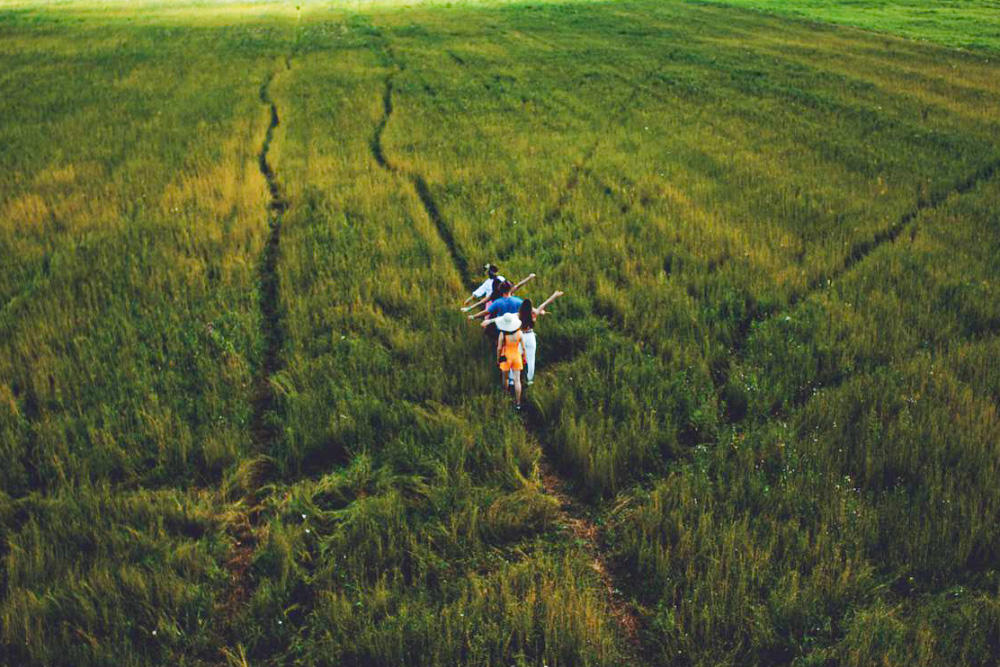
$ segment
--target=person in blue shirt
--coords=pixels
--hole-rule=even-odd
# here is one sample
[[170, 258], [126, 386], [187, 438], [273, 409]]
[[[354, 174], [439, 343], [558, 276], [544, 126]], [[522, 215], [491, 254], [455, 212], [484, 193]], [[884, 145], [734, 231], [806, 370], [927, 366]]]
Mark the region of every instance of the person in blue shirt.
[[517, 290], [535, 277], [535, 273], [531, 273], [530, 275], [513, 287], [509, 281], [504, 281], [493, 295], [494, 299], [486, 308], [479, 312], [468, 316], [468, 319], [473, 320], [487, 315], [492, 319], [509, 312], [517, 313], [523, 300], [518, 297], [512, 296], [512, 292]]
[[500, 285], [500, 294], [499, 298], [494, 300], [486, 310], [490, 318], [496, 318], [509, 313], [517, 313], [523, 302], [522, 298], [511, 295], [512, 283], [506, 282]]

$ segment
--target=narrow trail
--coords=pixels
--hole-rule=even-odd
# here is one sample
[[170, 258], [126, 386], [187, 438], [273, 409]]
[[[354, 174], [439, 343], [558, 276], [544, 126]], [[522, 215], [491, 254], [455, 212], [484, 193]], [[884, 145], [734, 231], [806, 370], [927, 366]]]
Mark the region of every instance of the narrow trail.
[[[586, 554], [603, 590], [612, 613], [619, 627], [629, 666], [634, 667], [650, 664], [645, 657], [648, 653], [640, 640], [641, 618], [636, 608], [627, 601], [616, 585], [603, 542], [601, 530], [589, 516], [585, 505], [566, 491], [566, 481], [548, 461], [545, 447], [540, 437], [540, 429], [533, 428], [530, 417], [521, 421], [529, 435], [536, 443], [542, 455], [540, 465], [542, 487], [545, 493], [558, 501], [561, 521], [569, 528], [576, 542]], [[388, 172], [401, 174], [411, 182], [429, 218], [434, 224], [442, 241], [448, 248], [452, 260], [465, 285], [472, 282], [465, 257], [459, 250], [450, 229], [443, 219], [422, 175], [407, 172], [393, 164], [386, 154], [382, 142], [382, 137], [394, 110], [392, 101], [394, 76], [406, 68], [397, 60], [388, 46], [382, 46], [390, 61], [396, 64], [397, 70], [386, 77], [382, 100], [383, 114], [376, 126], [370, 142], [371, 153], [378, 165]], [[560, 202], [564, 205], [587, 163], [600, 143], [598, 139], [585, 153], [571, 171]]]
[[[531, 411], [522, 422], [542, 453], [540, 467], [543, 488], [546, 494], [558, 500], [561, 517], [589, 559], [591, 567], [601, 583], [606, 600], [619, 627], [626, 651], [627, 664], [633, 667], [652, 664], [651, 658], [652, 652], [642, 643], [642, 617], [638, 610], [623, 594], [615, 582], [615, 577], [607, 557], [603, 531], [589, 516], [585, 504], [572, 496], [566, 489], [566, 480], [549, 461], [537, 414]], [[598, 138], [584, 150], [580, 158], [571, 168], [555, 204], [542, 218], [547, 225], [559, 218], [578, 184], [581, 174], [597, 179], [589, 165], [603, 140], [603, 136]], [[623, 99], [610, 116], [616, 121], [634, 102], [641, 89], [637, 84], [630, 95]]]
[[848, 254], [842, 266], [831, 274], [814, 278], [806, 290], [792, 297], [788, 306], [793, 306], [815, 293], [823, 290], [834, 281], [841, 277], [883, 245], [894, 242], [923, 211], [937, 208], [953, 195], [962, 195], [969, 192], [980, 183], [991, 178], [1000, 171], [1000, 159], [984, 166], [950, 188], [932, 195], [926, 199], [922, 198], [895, 223], [888, 228], [875, 234], [872, 239], [856, 243]]
[[[261, 360], [253, 380], [252, 389], [250, 430], [252, 455], [269, 454], [280, 435], [280, 429], [275, 413], [277, 402], [271, 383], [272, 376], [283, 368], [282, 352], [285, 336], [281, 306], [279, 271], [282, 218], [289, 205], [268, 157], [275, 130], [280, 123], [277, 105], [270, 95], [270, 86], [276, 75], [270, 72], [260, 87], [259, 99], [269, 110], [270, 118], [258, 157], [259, 170], [265, 178], [270, 196], [267, 206], [267, 223], [269, 231], [262, 253], [259, 266], [259, 307], [261, 315], [261, 336], [264, 342]], [[226, 623], [220, 632], [229, 645], [221, 647], [223, 662], [227, 664], [232, 653], [231, 646], [240, 639], [233, 623], [252, 595], [252, 585], [249, 569], [257, 541], [256, 532], [260, 518], [255, 489], [251, 489], [239, 502], [242, 507], [237, 520], [230, 525], [228, 531], [234, 546], [225, 565], [229, 575], [229, 586], [221, 605]], [[285, 70], [292, 68], [289, 56], [285, 61]], [[242, 653], [242, 646], [237, 644], [237, 650]]]
[[559, 503], [559, 514], [561, 522], [568, 527], [577, 543], [588, 557], [590, 566], [599, 580], [611, 612], [619, 627], [624, 644], [626, 664], [632, 667], [651, 665], [651, 651], [643, 645], [641, 636], [642, 618], [638, 610], [623, 594], [616, 584], [614, 574], [607, 557], [603, 531], [590, 517], [586, 506], [571, 495], [566, 489], [566, 481], [548, 461], [544, 447], [539, 439], [537, 430], [530, 425], [530, 419], [524, 419], [525, 426], [543, 454], [539, 464], [543, 491]]
[[277, 106], [270, 97], [269, 90], [274, 74], [267, 77], [260, 89], [260, 101], [269, 108], [270, 120], [258, 158], [260, 172], [265, 177], [270, 195], [267, 222], [269, 229], [259, 268], [261, 327], [262, 337], [265, 343], [261, 363], [255, 378], [251, 428], [255, 452], [260, 453], [270, 451], [270, 446], [278, 437], [278, 429], [273, 419], [268, 418], [273, 414], [275, 399], [269, 380], [282, 366], [281, 352], [284, 341], [284, 331], [280, 305], [280, 282], [277, 269], [280, 253], [280, 241], [282, 218], [288, 205], [268, 157], [274, 131], [280, 122]]
[[[531, 408], [523, 421], [524, 426], [541, 451], [540, 470], [544, 492], [558, 501], [560, 515], [589, 559], [591, 567], [601, 583], [607, 603], [619, 627], [625, 650], [625, 657], [630, 667], [638, 667], [652, 664], [652, 652], [644, 643], [642, 637], [642, 616], [636, 606], [627, 599], [616, 584], [616, 577], [608, 558], [603, 531], [590, 517], [587, 504], [567, 492], [567, 481], [550, 462], [539, 422], [539, 417]], [[583, 152], [569, 172], [555, 204], [543, 217], [544, 223], [550, 223], [559, 218], [578, 184], [582, 174], [599, 181], [589, 165], [604, 138], [603, 134], [593, 141]], [[621, 99], [610, 115], [611, 122], [617, 121], [633, 104], [642, 90], [642, 84], [632, 84], [632, 93]], [[653, 73], [647, 73], [646, 79]]]
[[390, 74], [385, 81], [385, 88], [382, 99], [383, 105], [383, 115], [380, 119], [377, 125], [370, 144], [371, 150], [374, 158], [379, 166], [389, 171], [394, 171], [394, 169], [389, 163], [384, 153], [382, 145], [382, 136], [390, 118], [393, 112], [392, 99], [393, 87], [393, 83], [392, 79], [395, 74]]

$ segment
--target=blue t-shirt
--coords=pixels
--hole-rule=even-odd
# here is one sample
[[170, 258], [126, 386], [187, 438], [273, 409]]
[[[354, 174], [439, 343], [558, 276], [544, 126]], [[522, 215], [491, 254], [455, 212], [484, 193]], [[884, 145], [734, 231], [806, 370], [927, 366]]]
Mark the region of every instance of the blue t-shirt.
[[520, 297], [508, 296], [496, 300], [492, 302], [488, 309], [489, 318], [494, 318], [509, 313], [517, 313], [523, 301]]

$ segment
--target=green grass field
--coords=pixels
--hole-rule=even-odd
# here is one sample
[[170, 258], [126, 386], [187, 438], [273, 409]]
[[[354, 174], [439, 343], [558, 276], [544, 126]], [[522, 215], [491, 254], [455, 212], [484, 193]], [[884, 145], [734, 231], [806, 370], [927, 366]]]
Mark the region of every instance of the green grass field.
[[727, 5], [740, 6], [779, 15], [798, 17], [818, 22], [829, 22], [934, 42], [954, 47], [995, 51], [1000, 48], [1000, 4], [995, 0], [947, 0], [940, 2], [923, 2], [919, 0], [896, 0], [889, 2], [882, 0], [718, 0]]
[[[591, 2], [367, 3], [12, 1], [0, 5], [0, 666], [456, 666], [990, 666], [1000, 661], [1000, 78], [994, 1], [944, 3], [930, 14], [914, 3], [800, 2], [789, 19], [786, 3]], [[567, 292], [539, 322], [539, 373], [524, 416], [513, 413], [480, 331], [457, 310], [491, 260], [511, 279], [537, 273], [524, 292], [537, 303], [557, 288]]]

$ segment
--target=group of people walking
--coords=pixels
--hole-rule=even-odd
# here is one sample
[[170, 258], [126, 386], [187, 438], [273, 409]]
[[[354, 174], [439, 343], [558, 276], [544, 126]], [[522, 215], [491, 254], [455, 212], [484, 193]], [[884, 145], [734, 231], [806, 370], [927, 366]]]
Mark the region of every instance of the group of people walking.
[[526, 369], [526, 383], [529, 387], [534, 381], [536, 358], [538, 345], [535, 333], [536, 318], [547, 314], [546, 307], [564, 292], [557, 290], [536, 308], [530, 299], [513, 296], [515, 292], [535, 278], [533, 272], [515, 285], [499, 274], [499, 270], [494, 264], [487, 264], [485, 268], [487, 276], [483, 283], [466, 298], [461, 311], [466, 312], [482, 307], [481, 311], [468, 315], [469, 320], [484, 318], [482, 324], [487, 338], [495, 348], [503, 387], [513, 389], [515, 398], [515, 408], [520, 411], [522, 392], [521, 372]]

